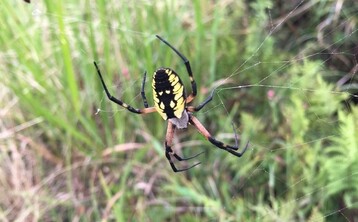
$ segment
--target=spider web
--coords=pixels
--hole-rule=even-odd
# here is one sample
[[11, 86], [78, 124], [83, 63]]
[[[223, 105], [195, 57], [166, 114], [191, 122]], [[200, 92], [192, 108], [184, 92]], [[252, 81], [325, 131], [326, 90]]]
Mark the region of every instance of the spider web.
[[[324, 66], [330, 61], [331, 56], [338, 56], [341, 54], [350, 57], [355, 63], [355, 67], [358, 66], [358, 58], [353, 54], [348, 54], [344, 51], [340, 51], [340, 45], [357, 34], [358, 29], [349, 30], [344, 36], [331, 42], [317, 52], [305, 54], [306, 55], [298, 54], [295, 57], [284, 60], [263, 60], [258, 56], [273, 35], [281, 32], [280, 28], [290, 19], [298, 13], [304, 5], [305, 1], [301, 1], [282, 18], [278, 19], [272, 17], [270, 9], [266, 9], [269, 15], [269, 21], [264, 22], [270, 24], [271, 28], [266, 32], [263, 39], [247, 59], [236, 67], [227, 77], [218, 83], [214, 99], [210, 108], [206, 109], [199, 115], [205, 115], [214, 109], [222, 109], [230, 117], [230, 109], [222, 95], [229, 93], [233, 93], [243, 90], [249, 91], [250, 90], [260, 89], [267, 92], [261, 98], [271, 102], [277, 102], [285, 91], [300, 93], [307, 106], [311, 105], [315, 101], [311, 101], [312, 94], [319, 93], [335, 98], [340, 97], [349, 96], [351, 101], [358, 98], [358, 97], [347, 89], [354, 88], [354, 79], [356, 79], [357, 68], [353, 67], [350, 77], [344, 88], [343, 84], [325, 91], [311, 87], [306, 87], [299, 84], [300, 78], [295, 79], [298, 82], [288, 83], [278, 81], [282, 76], [282, 72], [289, 70], [299, 63], [303, 63], [319, 56], [323, 57], [326, 56], [327, 60], [320, 60], [321, 65]], [[254, 139], [247, 135], [250, 142], [250, 147], [246, 154], [251, 158], [255, 158], [251, 153], [260, 153], [263, 149], [272, 154], [277, 153], [277, 158], [280, 158], [282, 151], [291, 150], [308, 149], [318, 143], [327, 141], [333, 137], [333, 133], [326, 133], [310, 140], [294, 142], [290, 145], [276, 146], [272, 147], [269, 142], [263, 143]], [[336, 178], [329, 183], [312, 189], [308, 194], [304, 194], [280, 205], [267, 209], [258, 209], [251, 205], [247, 207], [254, 212], [261, 211], [265, 211], [264, 215], [269, 215], [274, 211], [283, 211], [288, 207], [300, 207], [304, 201], [312, 196], [320, 196], [320, 193], [326, 192], [326, 188], [334, 185], [343, 181], [357, 177], [358, 171], [353, 171], [346, 175]], [[273, 160], [262, 157], [255, 165], [246, 178], [241, 184], [239, 188], [244, 194], [246, 189], [250, 189], [249, 185], [257, 175], [262, 175], [268, 178], [267, 185], [272, 187], [272, 183], [285, 183], [285, 178], [279, 178], [275, 177], [271, 169], [266, 167], [266, 163]], [[345, 213], [345, 210], [352, 207], [357, 207], [358, 202], [356, 200], [345, 206], [337, 205], [336, 209], [324, 214], [318, 214], [317, 218], [311, 218], [311, 221], [321, 221], [334, 216], [338, 217], [342, 221], [351, 221]], [[268, 64], [273, 64], [278, 67], [266, 74], [257, 81], [245, 84], [241, 84], [241, 77], [247, 73], [253, 73], [260, 72], [260, 68]], [[282, 197], [289, 191], [293, 189], [301, 183], [309, 183], [308, 176], [303, 176], [299, 178], [294, 178], [292, 184], [288, 186], [280, 193], [276, 194], [276, 198]], [[316, 118], [316, 123], [325, 125], [335, 130], [339, 130], [337, 126], [338, 121], [331, 122], [325, 118], [321, 118], [319, 111], [312, 111]], [[330, 34], [341, 29], [346, 24], [339, 24], [319, 37], [324, 41], [329, 42]], [[133, 87], [140, 85], [141, 79], [130, 80], [120, 89], [126, 91]], [[122, 28], [117, 28], [130, 35], [146, 36], [153, 35], [156, 33], [146, 33]], [[106, 112], [115, 115], [119, 112], [125, 111], [123, 109], [113, 110], [107, 107], [103, 109], [99, 108], [98, 112]], [[74, 19], [80, 23], [88, 23], [70, 15], [65, 15], [70, 19]], [[110, 84], [110, 91], [114, 92], [118, 92], [116, 84]], [[102, 108], [106, 98], [104, 94], [98, 106]], [[35, 7], [34, 16], [41, 15], [41, 11]], [[281, 101], [283, 104], [291, 102], [283, 97]], [[130, 104], [140, 96], [139, 92], [133, 100], [127, 102]], [[245, 126], [244, 125], [239, 132], [243, 134]], [[228, 82], [232, 82], [230, 86], [225, 85]], [[233, 201], [238, 197], [232, 196]], [[264, 220], [265, 216], [258, 218]], [[347, 18], [347, 22], [353, 18]], [[348, 3], [343, 6], [347, 7]]]
[[[284, 17], [275, 22], [272, 18], [269, 9], [268, 11], [270, 20], [271, 28], [263, 40], [248, 59], [247, 59], [222, 81], [226, 82], [230, 79], [239, 82], [238, 77], [245, 72], [255, 73], [263, 65], [270, 63], [274, 63], [279, 65], [278, 67], [258, 81], [249, 84], [241, 85], [235, 85], [229, 87], [222, 85], [218, 93], [229, 91], [228, 92], [245, 89], [262, 88], [267, 90], [266, 99], [271, 100], [276, 96], [280, 90], [298, 92], [305, 99], [307, 106], [311, 106], [310, 95], [316, 93], [320, 93], [321, 89], [317, 89], [314, 87], [305, 87], [294, 83], [278, 84], [274, 84], [270, 83], [270, 79], [280, 78], [283, 70], [288, 69], [299, 62], [304, 62], [318, 56], [327, 57], [325, 60], [320, 60], [320, 65], [324, 66], [332, 58], [329, 56], [342, 55], [349, 56], [354, 63], [350, 73], [350, 78], [342, 79], [339, 81], [346, 81], [346, 87], [342, 87], [338, 82], [335, 88], [325, 90], [331, 97], [344, 97], [348, 95], [346, 102], [351, 102], [358, 98], [357, 94], [352, 93], [347, 89], [354, 88], [354, 80], [356, 78], [358, 59], [356, 54], [348, 53], [344, 51], [339, 51], [342, 44], [353, 36], [357, 34], [358, 29], [352, 29], [345, 35], [329, 44], [317, 52], [310, 54], [303, 55], [299, 54], [292, 59], [279, 61], [266, 61], [255, 58], [270, 37], [274, 35], [282, 25], [301, 9], [305, 1], [301, 1]], [[309, 193], [293, 199], [278, 206], [272, 206], [272, 208], [260, 209], [251, 206], [254, 211], [266, 212], [262, 215], [270, 215], [274, 211], [283, 211], [288, 208], [301, 206], [305, 199], [309, 199], [313, 196], [319, 196], [328, 190], [329, 187], [334, 186], [350, 178], [357, 177], [358, 171], [355, 170], [335, 179], [324, 185], [311, 190]], [[328, 141], [333, 137], [333, 133], [327, 133], [311, 140], [299, 143], [294, 143], [290, 146], [281, 146], [274, 148], [268, 148], [266, 144], [261, 143], [257, 141], [250, 140], [251, 148], [254, 152], [263, 149], [268, 149], [270, 153], [280, 153], [285, 150], [294, 150], [303, 148], [308, 149], [316, 143], [324, 141]], [[311, 212], [310, 221], [323, 221], [333, 216], [341, 221], [349, 221], [356, 217], [345, 215], [345, 210], [349, 208], [356, 208], [358, 202], [355, 200], [350, 202], [344, 207], [338, 206], [331, 212], [324, 214], [315, 214], [318, 212]], [[263, 160], [258, 162], [248, 178], [239, 188], [244, 192], [250, 182], [250, 178], [257, 174], [266, 174], [269, 179], [268, 183], [269, 187], [274, 182], [270, 179], [278, 181], [275, 183], [285, 183], [285, 178], [273, 178], [272, 172], [268, 168], [263, 166], [267, 160], [264, 157]], [[290, 186], [276, 195], [275, 198], [279, 198], [285, 195], [289, 190], [302, 183], [309, 183], [308, 177], [303, 176], [300, 178], [295, 178]], [[333, 32], [342, 28], [355, 15], [351, 15], [345, 22], [337, 25], [330, 31], [318, 37], [322, 41], [326, 41]], [[337, 128], [338, 121], [330, 121], [320, 117], [322, 115], [313, 111], [317, 122], [321, 121], [328, 127], [333, 128]], [[227, 107], [219, 94], [220, 106], [229, 114]], [[262, 216], [259, 220], [265, 220], [265, 216]], [[337, 3], [336, 7], [342, 7]], [[251, 65], [245, 67], [249, 62]], [[332, 21], [323, 21], [327, 23]]]

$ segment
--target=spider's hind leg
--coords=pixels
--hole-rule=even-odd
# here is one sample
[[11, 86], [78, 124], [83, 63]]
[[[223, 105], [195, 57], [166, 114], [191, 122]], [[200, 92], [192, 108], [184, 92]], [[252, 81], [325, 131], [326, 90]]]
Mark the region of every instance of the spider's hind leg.
[[188, 103], [190, 102], [196, 97], [197, 93], [197, 86], [195, 81], [193, 75], [190, 64], [189, 60], [180, 52], [167, 41], [158, 35], [156, 35], [157, 38], [169, 47], [181, 58], [184, 63], [185, 67], [186, 65], [187, 73], [188, 73], [192, 89], [192, 91], [187, 98], [186, 102]]
[[147, 72], [145, 70], [143, 77], [141, 89], [141, 95], [143, 102], [145, 108], [148, 108], [149, 107], [146, 96], [145, 92], [145, 88], [146, 76]]
[[118, 99], [110, 94], [102, 76], [101, 72], [96, 62], [94, 60], [94, 65], [96, 69], [97, 73], [99, 77], [104, 90], [109, 100], [121, 106], [129, 111], [133, 113], [140, 114], [145, 114], [149, 113], [156, 112], [156, 109], [153, 107], [148, 107], [148, 104], [147, 104], [145, 95], [143, 95], [144, 93], [144, 83], [142, 83], [142, 88], [143, 94], [142, 92], [142, 97], [144, 101], [145, 108], [143, 109], [138, 109], [131, 106], [122, 101], [123, 100]]
[[191, 112], [195, 112], [199, 111], [210, 102], [212, 101], [216, 88], [214, 89], [213, 89], [208, 97], [201, 103], [197, 106], [195, 107], [191, 107], [193, 106], [188, 107], [188, 110]]

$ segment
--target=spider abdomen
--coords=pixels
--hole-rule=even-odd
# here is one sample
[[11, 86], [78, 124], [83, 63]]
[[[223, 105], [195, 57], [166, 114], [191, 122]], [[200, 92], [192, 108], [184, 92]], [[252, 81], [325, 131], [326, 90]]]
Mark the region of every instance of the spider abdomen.
[[185, 95], [184, 86], [181, 80], [177, 74], [173, 70], [169, 68], [161, 68], [154, 72], [152, 85], [153, 91], [153, 96], [155, 107], [157, 111], [163, 118], [165, 120], [173, 118], [177, 118], [180, 119], [185, 109]]

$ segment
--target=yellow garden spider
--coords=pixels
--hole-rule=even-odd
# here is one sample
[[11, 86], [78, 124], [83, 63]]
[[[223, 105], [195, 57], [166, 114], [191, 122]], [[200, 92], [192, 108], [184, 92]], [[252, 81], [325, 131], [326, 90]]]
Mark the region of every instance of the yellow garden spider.
[[153, 97], [155, 106], [149, 108], [144, 89], [146, 77], [146, 71], [144, 74], [141, 91], [141, 95], [145, 109], [137, 109], [112, 96], [109, 92], [104, 81], [99, 68], [95, 61], [94, 63], [107, 97], [113, 102], [125, 108], [133, 113], [140, 114], [145, 114], [154, 112], [158, 112], [168, 122], [165, 143], [165, 155], [169, 162], [174, 172], [179, 172], [188, 170], [200, 164], [199, 162], [187, 168], [179, 169], [176, 168], [171, 158], [172, 155], [179, 161], [183, 161], [195, 158], [202, 153], [196, 155], [188, 158], [182, 158], [173, 151], [171, 147], [174, 134], [176, 128], [180, 129], [187, 128], [188, 124], [192, 125], [210, 142], [217, 147], [226, 151], [238, 157], [241, 157], [247, 149], [249, 143], [248, 141], [243, 151], [237, 153], [238, 147], [238, 141], [236, 131], [235, 134], [235, 146], [227, 145], [220, 141], [216, 140], [192, 113], [200, 110], [213, 99], [214, 89], [209, 97], [196, 107], [186, 105], [193, 101], [197, 93], [197, 89], [190, 65], [189, 60], [170, 44], [160, 36], [156, 35], [157, 38], [173, 50], [183, 61], [186, 67], [190, 79], [192, 91], [188, 96], [186, 96], [184, 86], [180, 78], [175, 71], [170, 68], [160, 68], [155, 71], [152, 79]]

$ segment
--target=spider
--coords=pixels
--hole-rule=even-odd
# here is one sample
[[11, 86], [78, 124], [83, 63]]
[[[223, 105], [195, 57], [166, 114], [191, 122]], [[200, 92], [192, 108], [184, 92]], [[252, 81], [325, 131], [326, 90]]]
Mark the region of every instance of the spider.
[[202, 103], [197, 106], [189, 106], [187, 105], [193, 101], [197, 94], [197, 87], [192, 72], [190, 64], [188, 59], [168, 42], [161, 37], [156, 35], [158, 39], [169, 47], [181, 58], [184, 63], [189, 76], [192, 91], [187, 97], [186, 95], [184, 86], [178, 74], [172, 68], [160, 68], [155, 71], [152, 80], [154, 107], [149, 107], [146, 96], [144, 91], [146, 78], [146, 71], [144, 75], [141, 88], [141, 95], [145, 108], [141, 109], [134, 108], [121, 100], [116, 98], [110, 94], [104, 81], [98, 65], [94, 61], [94, 64], [105, 92], [109, 100], [123, 107], [132, 113], [141, 114], [145, 114], [157, 112], [161, 115], [164, 120], [168, 120], [165, 140], [164, 144], [165, 148], [165, 155], [170, 164], [171, 167], [174, 172], [179, 172], [188, 170], [200, 164], [200, 161], [191, 166], [186, 168], [178, 169], [173, 163], [172, 156], [179, 161], [184, 161], [192, 159], [203, 153], [186, 158], [181, 157], [172, 150], [172, 143], [175, 130], [187, 128], [189, 124], [193, 126], [210, 142], [215, 146], [228, 152], [238, 157], [241, 157], [247, 149], [249, 141], [241, 152], [237, 152], [238, 148], [238, 142], [237, 135], [234, 128], [235, 138], [235, 146], [228, 145], [214, 138], [204, 126], [199, 121], [193, 114], [201, 109], [213, 99], [215, 88], [211, 93]]

